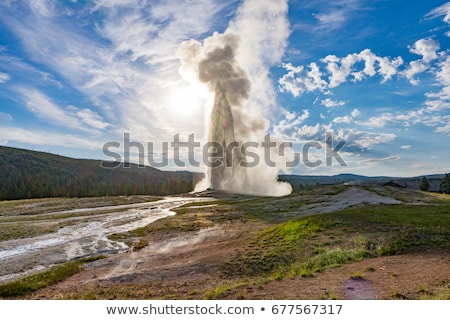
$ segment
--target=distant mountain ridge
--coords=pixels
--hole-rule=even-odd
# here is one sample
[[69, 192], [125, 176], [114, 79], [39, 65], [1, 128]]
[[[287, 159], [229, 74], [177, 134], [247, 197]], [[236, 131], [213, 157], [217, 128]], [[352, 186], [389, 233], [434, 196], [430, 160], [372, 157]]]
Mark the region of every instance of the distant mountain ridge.
[[113, 168], [106, 168], [101, 166], [102, 160], [94, 160], [76, 159], [43, 152], [0, 146], [0, 200], [51, 197], [74, 197], [145, 194], [150, 195], [166, 195], [184, 193], [192, 191], [196, 183], [202, 178], [202, 174], [183, 171], [179, 172], [162, 171], [151, 167], [140, 168], [135, 164], [127, 164], [128, 169], [121, 164]]
[[352, 174], [339, 174], [331, 176], [297, 175], [280, 175], [279, 178], [282, 181], [287, 181], [293, 185], [294, 189], [303, 186], [339, 184], [373, 184], [380, 185], [389, 184], [412, 189], [419, 189], [419, 184], [423, 177], [426, 177], [431, 183], [430, 191], [439, 191], [440, 183], [445, 176], [445, 174], [434, 174], [417, 176], [407, 177], [372, 176], [367, 176]]
[[[127, 164], [127, 168], [122, 164], [109, 162], [109, 168], [104, 167], [101, 160], [78, 159], [42, 152], [3, 146], [0, 146], [0, 200], [52, 197], [77, 197], [145, 194], [150, 195], [170, 195], [191, 192], [204, 175], [186, 171], [162, 171], [152, 167], [141, 168], [136, 164]], [[300, 175], [280, 175], [278, 180], [290, 182], [295, 190], [305, 186], [336, 184], [373, 184], [382, 185], [388, 183], [401, 187], [417, 189], [423, 176], [406, 177], [395, 177], [381, 176], [371, 177], [347, 173], [330, 176]], [[425, 175], [432, 185], [430, 191], [437, 191], [444, 174]]]

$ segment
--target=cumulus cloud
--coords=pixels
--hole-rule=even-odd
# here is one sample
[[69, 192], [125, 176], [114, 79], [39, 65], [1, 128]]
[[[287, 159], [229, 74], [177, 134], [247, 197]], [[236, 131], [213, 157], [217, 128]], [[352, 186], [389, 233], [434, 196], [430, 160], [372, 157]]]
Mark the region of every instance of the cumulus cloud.
[[[376, 56], [369, 48], [357, 53], [350, 54], [342, 58], [335, 55], [329, 55], [319, 61], [323, 64], [322, 68], [316, 63], [309, 64], [309, 70], [306, 71], [304, 66], [294, 66], [289, 63], [283, 65], [287, 73], [278, 80], [280, 91], [285, 92], [289, 92], [297, 97], [304, 93], [318, 90], [322, 91], [340, 86], [342, 84], [349, 81], [356, 82], [361, 81], [367, 77], [373, 77], [377, 75], [381, 76], [381, 82], [385, 82], [390, 79], [395, 75], [399, 73], [399, 68], [403, 63], [403, 59], [400, 57], [393, 58]], [[363, 62], [364, 68], [360, 67]]]
[[404, 62], [403, 58], [399, 56], [395, 58], [378, 56], [369, 49], [362, 50], [361, 52], [349, 54], [344, 57], [338, 57], [335, 55], [329, 55], [321, 59], [320, 58], [321, 66], [314, 62], [309, 64], [308, 67], [300, 66], [295, 66], [290, 63], [283, 64], [284, 68], [287, 72], [278, 80], [280, 92], [290, 92], [295, 98], [301, 95], [305, 92], [320, 91], [335, 88], [347, 82], [359, 82], [368, 77], [373, 77], [377, 76], [381, 77], [381, 83], [385, 82], [397, 75], [402, 75], [408, 79], [412, 85], [416, 85], [420, 83], [414, 76], [427, 71], [432, 70], [433, 63], [440, 59], [440, 46], [438, 42], [431, 38], [425, 38], [417, 41], [412, 45], [408, 47], [410, 52], [421, 56], [421, 58], [410, 62], [403, 68]]
[[345, 104], [345, 102], [343, 101], [335, 101], [329, 98], [327, 98], [323, 100], [322, 99], [321, 104], [328, 108], [331, 108], [339, 106], [344, 106]]
[[374, 145], [381, 144], [391, 142], [397, 138], [395, 134], [391, 133], [369, 132], [352, 129], [338, 129], [337, 132], [337, 138], [341, 140], [347, 141], [349, 146], [355, 146], [364, 149], [371, 149]]
[[428, 69], [428, 65], [422, 61], [421, 60], [418, 60], [410, 62], [408, 67], [404, 72], [404, 73], [406, 77], [410, 82], [410, 83], [414, 85], [418, 85], [420, 82], [419, 80], [415, 79], [415, 75], [422, 73]]
[[[357, 153], [371, 149], [376, 145], [391, 142], [397, 137], [394, 133], [389, 133], [366, 131], [344, 128], [334, 128], [332, 124], [328, 124], [318, 123], [314, 125], [302, 124], [304, 123], [298, 119], [303, 117], [296, 113], [290, 112], [285, 115], [285, 118], [275, 125], [273, 130], [274, 134], [281, 137], [286, 140], [294, 142], [303, 143], [311, 141], [323, 141], [327, 132], [334, 132], [334, 140], [346, 141], [345, 149], [349, 150], [353, 153]], [[359, 109], [354, 109], [351, 114], [344, 117], [337, 118], [332, 122], [338, 124], [353, 122], [354, 118], [360, 115]], [[302, 113], [304, 118], [305, 113]]]
[[355, 117], [359, 116], [361, 114], [359, 110], [358, 109], [354, 109], [351, 113], [352, 114], [341, 117], [337, 117], [332, 121], [335, 123], [351, 123], [353, 122]]
[[386, 125], [396, 121], [396, 117], [390, 113], [385, 113], [379, 116], [373, 117], [372, 117], [367, 120], [363, 121], [359, 121], [358, 124], [367, 126], [372, 127], [379, 127], [377, 128], [385, 127]]
[[290, 120], [288, 116], [273, 127], [273, 132], [275, 136], [280, 137], [285, 140], [298, 142], [310, 140], [321, 140], [323, 139], [322, 135], [325, 133], [323, 124], [310, 125], [302, 124], [302, 116], [295, 113], [295, 117]]
[[334, 123], [347, 123], [347, 124], [352, 122], [353, 120], [353, 118], [349, 116], [344, 116], [342, 117], [337, 117], [334, 119], [333, 120]]
[[440, 47], [439, 43], [433, 39], [429, 38], [427, 39], [421, 39], [417, 41], [411, 46], [409, 46], [410, 52], [422, 56], [421, 59], [409, 62], [409, 65], [404, 72], [404, 74], [409, 81], [414, 85], [419, 84], [419, 80], [415, 79], [415, 75], [422, 73], [430, 69], [430, 63], [434, 60], [438, 59], [438, 55], [437, 51], [441, 48]]
[[430, 63], [433, 59], [434, 60], [438, 58], [437, 52], [440, 48], [440, 44], [433, 39], [429, 38], [427, 39], [421, 39], [417, 41], [411, 46], [409, 48], [411, 53], [417, 54], [422, 56], [422, 61], [426, 63]]
[[308, 70], [305, 70], [305, 67], [301, 66], [295, 67], [290, 63], [286, 63], [288, 64], [283, 64], [283, 68], [288, 71], [285, 75], [279, 79], [279, 88], [281, 92], [289, 92], [295, 97], [299, 96], [306, 92], [318, 90], [322, 91], [327, 87], [327, 83], [322, 77], [323, 74], [316, 63], [312, 63], [308, 65]]

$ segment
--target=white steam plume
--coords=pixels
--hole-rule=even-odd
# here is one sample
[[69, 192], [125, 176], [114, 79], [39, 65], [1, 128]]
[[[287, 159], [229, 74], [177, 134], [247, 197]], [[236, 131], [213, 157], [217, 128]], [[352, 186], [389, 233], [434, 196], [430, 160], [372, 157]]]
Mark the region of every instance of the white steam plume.
[[[186, 79], [206, 84], [215, 98], [207, 117], [208, 137], [209, 141], [215, 141], [225, 147], [234, 143], [257, 142], [259, 147], [250, 150], [259, 156], [259, 162], [255, 167], [247, 168], [239, 164], [243, 157], [238, 148], [230, 149], [225, 152], [225, 166], [217, 168], [208, 168], [203, 186], [230, 192], [271, 196], [282, 196], [291, 193], [292, 189], [290, 184], [277, 181], [280, 166], [269, 166], [264, 159], [264, 151], [261, 146], [269, 126], [269, 121], [263, 116], [263, 112], [269, 113], [276, 107], [274, 90], [268, 76], [269, 67], [280, 60], [284, 51], [289, 33], [287, 18], [287, 4], [285, 0], [273, 1], [248, 0], [241, 5], [235, 20], [231, 22], [229, 28], [222, 34], [216, 32], [202, 42], [194, 40], [186, 41], [181, 44], [177, 54], [181, 61], [180, 74]], [[270, 160], [280, 160], [274, 152]]]

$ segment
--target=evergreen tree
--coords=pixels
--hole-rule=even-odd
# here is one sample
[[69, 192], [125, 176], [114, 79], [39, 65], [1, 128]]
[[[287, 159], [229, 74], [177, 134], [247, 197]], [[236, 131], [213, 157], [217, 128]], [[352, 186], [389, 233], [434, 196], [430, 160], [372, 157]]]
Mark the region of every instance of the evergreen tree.
[[447, 193], [445, 194], [450, 194], [450, 173], [447, 173], [441, 182], [440, 187], [440, 192]]
[[421, 181], [419, 185], [419, 187], [421, 191], [429, 191], [430, 187], [430, 184], [427, 178], [424, 176]]

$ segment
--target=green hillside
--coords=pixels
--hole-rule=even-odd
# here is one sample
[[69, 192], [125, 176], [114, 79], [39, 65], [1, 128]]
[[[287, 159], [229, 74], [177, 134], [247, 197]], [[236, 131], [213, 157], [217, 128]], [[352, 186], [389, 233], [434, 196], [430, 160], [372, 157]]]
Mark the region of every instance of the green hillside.
[[140, 168], [135, 164], [129, 164], [126, 168], [122, 165], [111, 168], [101, 167], [101, 160], [83, 160], [70, 158], [47, 153], [0, 146], [0, 200], [6, 200], [30, 198], [57, 197], [78, 197], [146, 194], [151, 195], [165, 195], [183, 193], [192, 191], [196, 183], [201, 178], [201, 174], [186, 172], [177, 172], [161, 171], [150, 167]]

